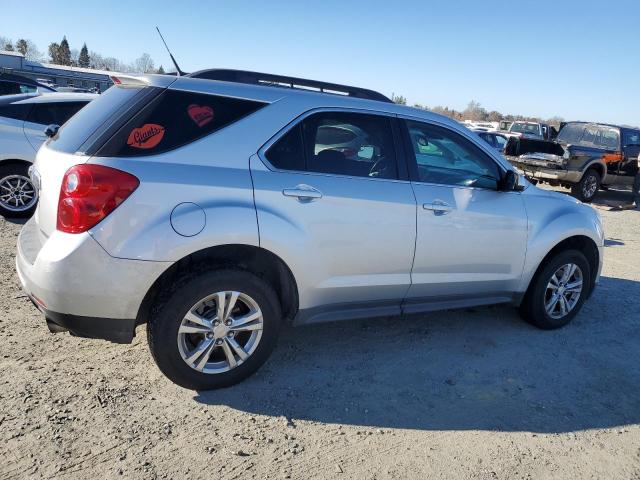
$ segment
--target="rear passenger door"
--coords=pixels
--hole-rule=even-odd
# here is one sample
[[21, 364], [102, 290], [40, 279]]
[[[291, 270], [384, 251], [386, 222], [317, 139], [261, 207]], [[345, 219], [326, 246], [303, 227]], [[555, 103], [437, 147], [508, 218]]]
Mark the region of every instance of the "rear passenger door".
[[416, 203], [399, 148], [396, 119], [390, 116], [350, 111], [321, 111], [307, 115], [267, 144], [251, 161], [261, 246], [277, 254], [290, 266], [298, 283], [300, 310], [298, 321], [302, 323], [337, 318], [370, 316], [376, 314], [396, 314], [400, 312], [400, 304], [409, 287], [416, 235]]
[[75, 101], [71, 102], [34, 102], [32, 109], [24, 124], [24, 129], [26, 137], [33, 148], [37, 151], [42, 144], [47, 138], [44, 131], [48, 125], [55, 124], [61, 126], [83, 107], [88, 103], [85, 101], [80, 102]]

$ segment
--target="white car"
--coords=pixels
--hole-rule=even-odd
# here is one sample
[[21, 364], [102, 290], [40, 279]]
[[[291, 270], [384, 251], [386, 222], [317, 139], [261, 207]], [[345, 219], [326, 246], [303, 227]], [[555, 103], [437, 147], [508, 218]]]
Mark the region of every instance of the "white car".
[[81, 108], [99, 95], [91, 94], [65, 93], [53, 93], [37, 94], [6, 95], [0, 97], [0, 215], [7, 217], [26, 217], [32, 214], [37, 203], [38, 195], [29, 178], [28, 169], [33, 162], [38, 149], [47, 138], [45, 131], [48, 125], [62, 125]]

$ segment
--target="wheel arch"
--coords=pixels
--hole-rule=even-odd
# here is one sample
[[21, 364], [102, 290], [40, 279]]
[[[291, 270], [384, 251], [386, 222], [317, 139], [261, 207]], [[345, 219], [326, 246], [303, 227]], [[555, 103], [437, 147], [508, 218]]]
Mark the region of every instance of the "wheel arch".
[[260, 247], [242, 244], [229, 244], [211, 247], [191, 253], [173, 264], [155, 281], [145, 296], [139, 308], [136, 320], [136, 325], [146, 323], [153, 305], [160, 300], [159, 296], [170, 289], [172, 285], [189, 275], [199, 271], [203, 272], [215, 269], [232, 268], [237, 269], [255, 274], [264, 280], [273, 287], [279, 299], [284, 317], [287, 321], [291, 321], [297, 312], [299, 301], [297, 283], [293, 274], [288, 266], [281, 258], [270, 251]]
[[0, 159], [0, 167], [3, 167], [7, 165], [18, 165], [31, 166], [33, 163], [29, 161], [23, 159], [13, 158], [7, 158], [5, 159]]
[[588, 170], [592, 169], [596, 171], [600, 176], [600, 183], [606, 183], [607, 169], [605, 164], [600, 160], [593, 160], [593, 161], [585, 165], [584, 170], [583, 168], [582, 177]]
[[549, 250], [539, 263], [534, 273], [530, 278], [525, 292], [528, 292], [531, 286], [539, 273], [550, 260], [552, 258], [560, 252], [573, 249], [579, 251], [584, 254], [589, 264], [590, 270], [589, 287], [589, 291], [587, 295], [590, 295], [594, 288], [600, 261], [600, 255], [599, 250], [595, 241], [586, 235], [573, 235], [559, 242]]

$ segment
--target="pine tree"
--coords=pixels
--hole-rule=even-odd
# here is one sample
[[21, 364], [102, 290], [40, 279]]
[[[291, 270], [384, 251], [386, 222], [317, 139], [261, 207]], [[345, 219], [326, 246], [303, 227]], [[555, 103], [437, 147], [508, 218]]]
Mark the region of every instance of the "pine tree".
[[52, 63], [55, 64], [61, 64], [60, 59], [60, 45], [57, 43], [53, 42], [49, 45], [48, 50], [48, 52]]
[[69, 44], [65, 35], [60, 43], [59, 50], [59, 64], [69, 66], [71, 65], [71, 54]]
[[84, 43], [79, 55], [78, 62], [79, 66], [83, 68], [89, 68], [90, 64], [90, 58], [86, 44], [87, 43]]
[[24, 39], [19, 39], [16, 44], [17, 51], [23, 55], [26, 56], [28, 49], [28, 45], [26, 40]]
[[7, 42], [4, 48], [4, 50], [9, 51], [14, 51], [14, 48], [11, 42]]
[[157, 70], [157, 73], [160, 74], [165, 74], [165, 70], [164, 70], [162, 65], [161, 64]]

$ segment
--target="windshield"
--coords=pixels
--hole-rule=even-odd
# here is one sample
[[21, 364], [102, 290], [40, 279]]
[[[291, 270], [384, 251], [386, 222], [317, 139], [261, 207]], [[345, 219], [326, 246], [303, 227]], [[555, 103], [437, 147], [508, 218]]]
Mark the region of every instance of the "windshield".
[[618, 149], [620, 144], [619, 129], [614, 127], [592, 124], [570, 123], [563, 127], [556, 140], [561, 143], [595, 148], [610, 149]]
[[532, 123], [524, 123], [514, 122], [511, 127], [510, 131], [517, 133], [539, 134], [539, 128], [538, 124]]

